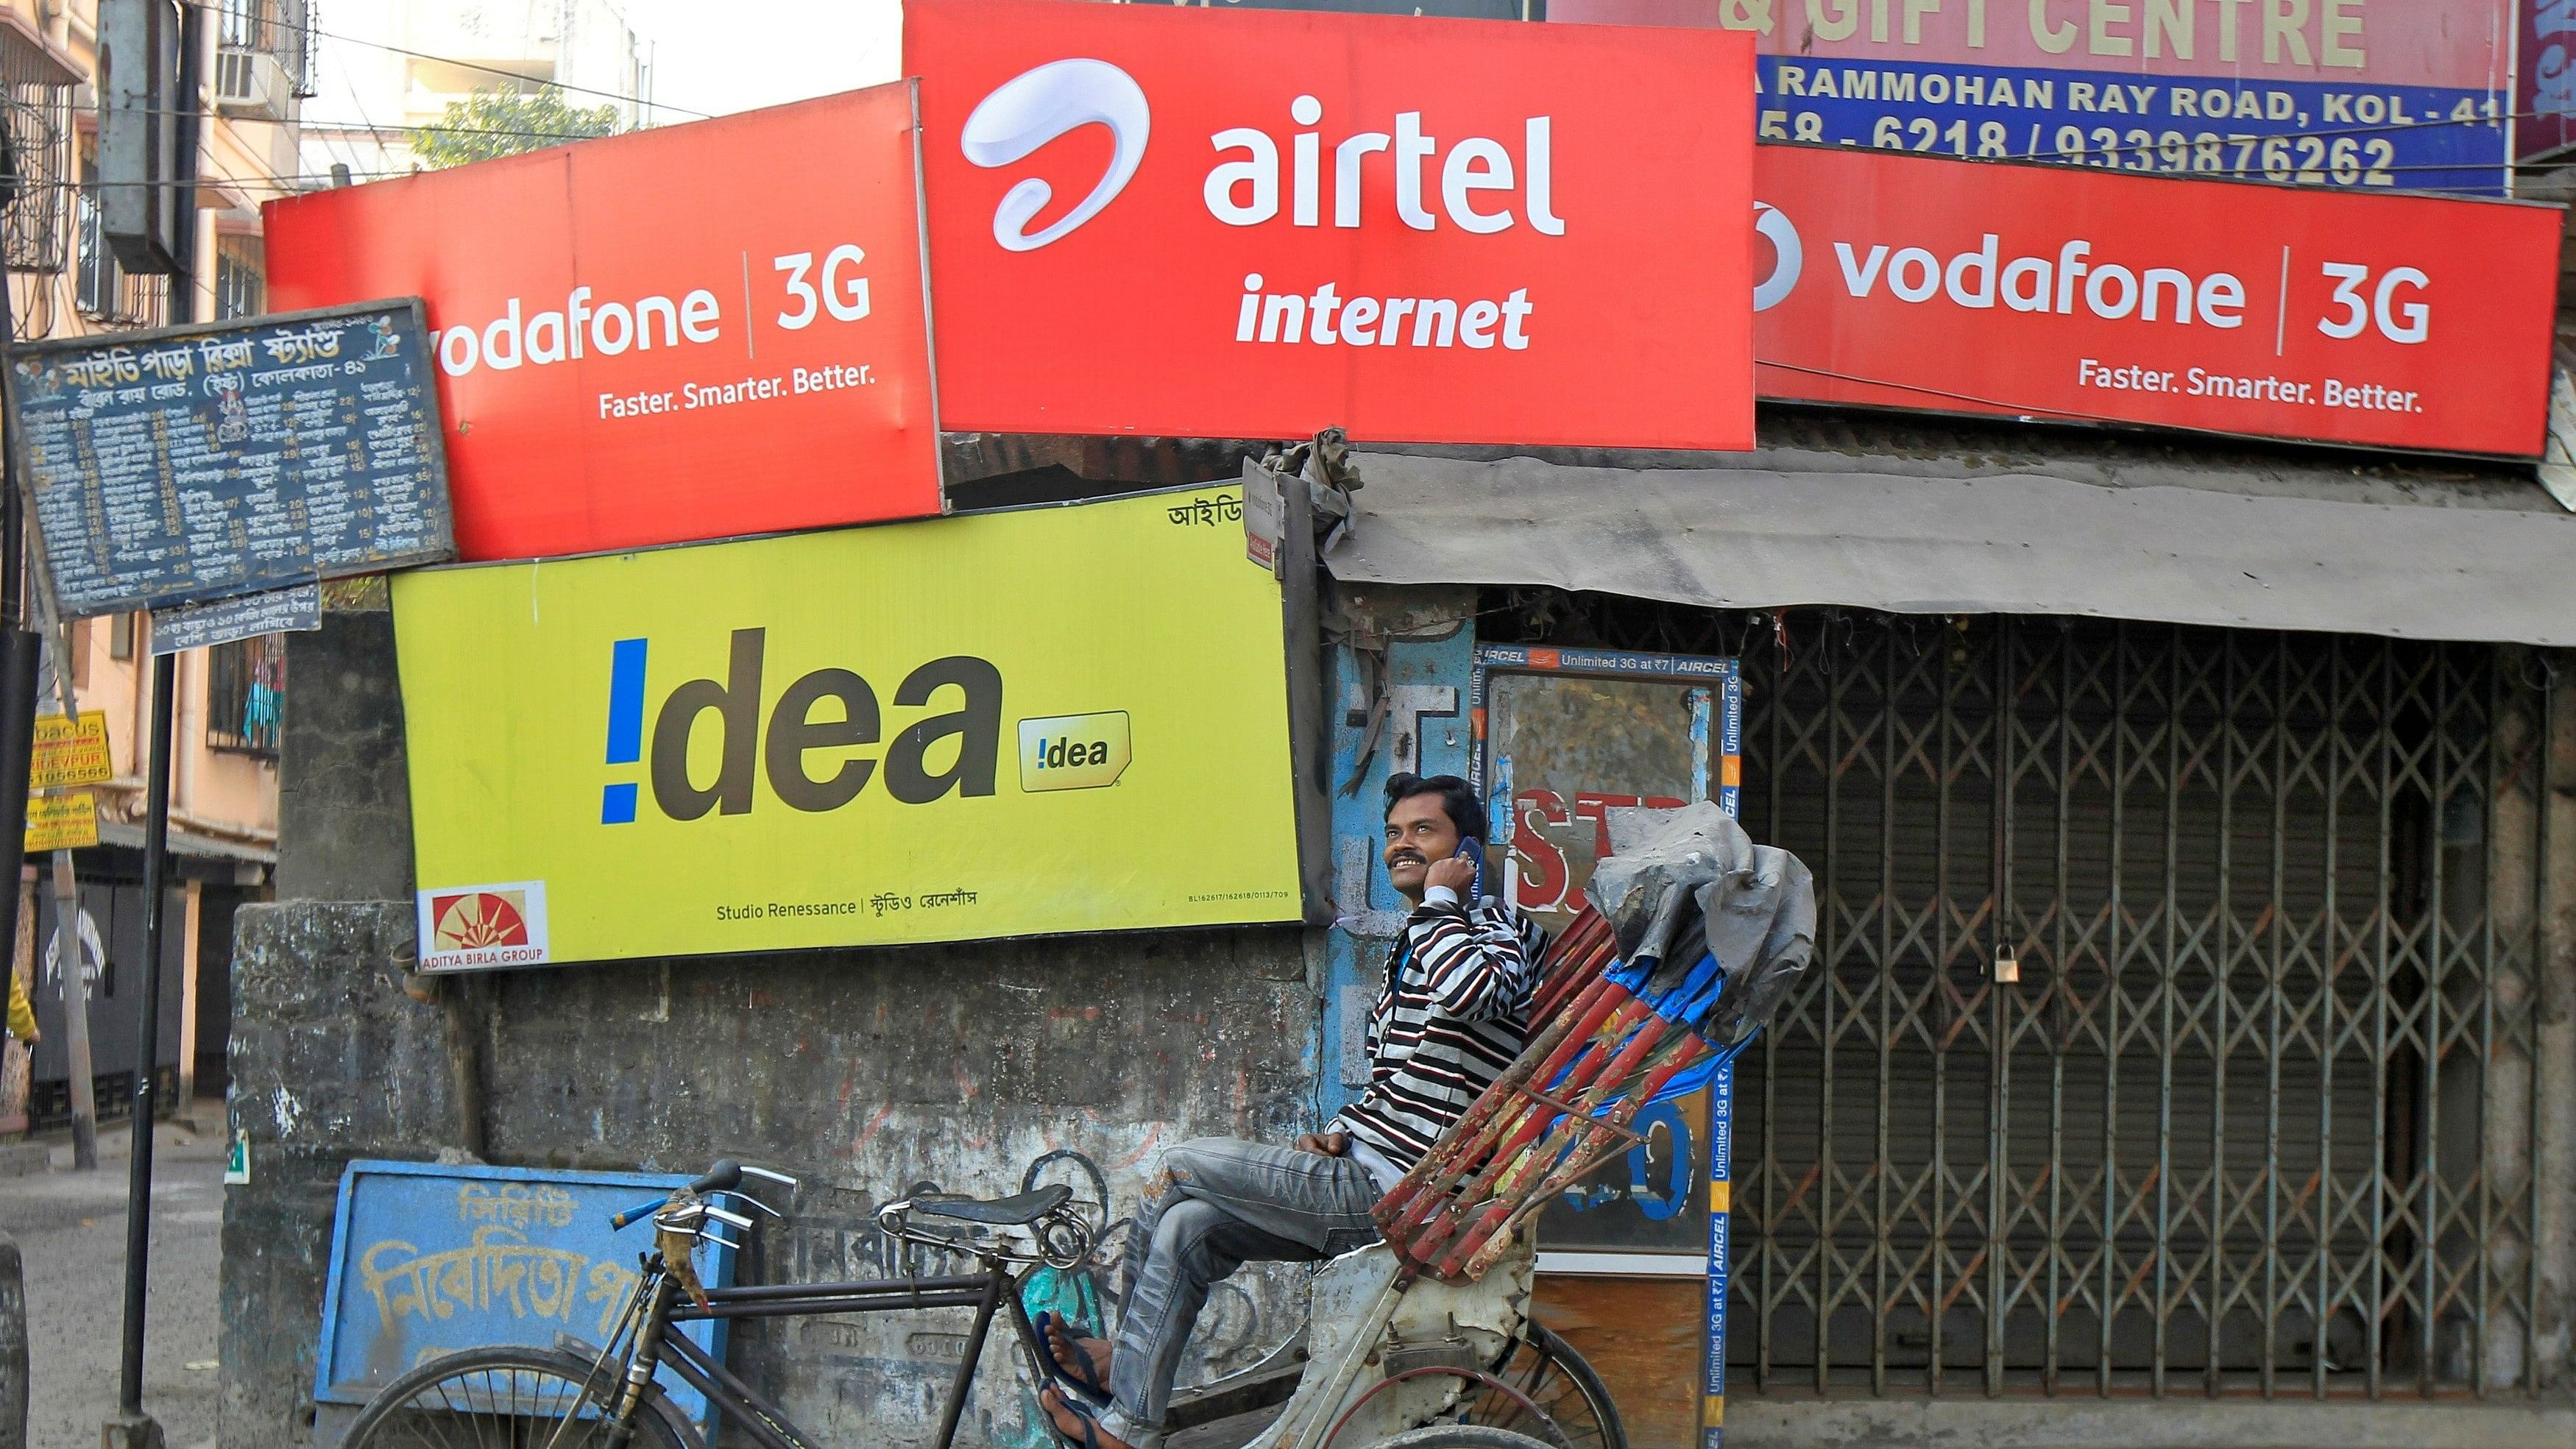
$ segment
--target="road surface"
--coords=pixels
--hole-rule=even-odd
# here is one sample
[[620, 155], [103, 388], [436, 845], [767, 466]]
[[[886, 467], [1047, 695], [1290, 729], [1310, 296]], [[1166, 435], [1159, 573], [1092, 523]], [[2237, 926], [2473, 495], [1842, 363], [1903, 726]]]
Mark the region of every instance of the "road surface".
[[[116, 1408], [120, 1364], [128, 1179], [127, 1130], [119, 1123], [101, 1131], [101, 1167], [90, 1174], [62, 1170], [26, 1177], [0, 1177], [0, 1225], [18, 1240], [24, 1259], [32, 1363], [28, 1449], [97, 1449], [101, 1424]], [[213, 1444], [218, 1385], [216, 1359], [222, 1156], [221, 1138], [165, 1122], [157, 1142], [144, 1407], [161, 1423], [170, 1449], [199, 1449]], [[54, 1155], [67, 1164], [68, 1148]]]

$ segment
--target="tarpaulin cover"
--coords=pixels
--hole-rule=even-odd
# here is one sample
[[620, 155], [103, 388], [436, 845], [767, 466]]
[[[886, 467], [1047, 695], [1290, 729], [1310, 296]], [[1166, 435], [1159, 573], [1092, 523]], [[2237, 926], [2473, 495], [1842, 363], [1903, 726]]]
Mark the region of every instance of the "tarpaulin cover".
[[1858, 606], [1899, 612], [2060, 614], [2221, 626], [2564, 646], [2576, 644], [2576, 591], [2562, 586], [2576, 543], [2576, 514], [2491, 507], [2449, 507], [2242, 494], [2182, 486], [2107, 486], [2021, 471], [1974, 476], [1903, 476], [1896, 472], [1572, 467], [1519, 457], [1489, 462], [1370, 452], [1352, 459], [1361, 481], [1352, 528], [1324, 560], [1335, 577], [1351, 583], [1545, 585], [1711, 607]]

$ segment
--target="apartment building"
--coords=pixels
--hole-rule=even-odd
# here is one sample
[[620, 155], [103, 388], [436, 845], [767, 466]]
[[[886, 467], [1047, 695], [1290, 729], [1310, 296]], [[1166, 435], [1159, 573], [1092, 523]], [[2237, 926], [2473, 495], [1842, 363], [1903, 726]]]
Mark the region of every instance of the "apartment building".
[[[307, 0], [214, 0], [205, 21], [194, 276], [129, 276], [106, 245], [97, 208], [98, 0], [0, 0], [0, 84], [26, 190], [0, 232], [16, 338], [25, 340], [152, 327], [168, 321], [173, 286], [194, 287], [198, 318], [235, 317], [265, 310], [260, 203], [297, 185], [299, 121], [317, 29]], [[232, 909], [266, 895], [275, 849], [278, 802], [277, 750], [285, 687], [281, 641], [266, 637], [183, 654], [176, 660], [170, 886], [159, 1063], [168, 1102], [191, 1090], [221, 1090], [228, 1023]], [[67, 959], [76, 955], [91, 986], [90, 1032], [97, 1103], [110, 1116], [130, 1101], [144, 942], [143, 833], [151, 683], [149, 618], [129, 615], [80, 621], [69, 628], [66, 659], [78, 709], [105, 713], [116, 778], [100, 789], [100, 844], [74, 853], [83, 916], [71, 932], [58, 929], [46, 861], [31, 861], [21, 884], [33, 908], [23, 911], [14, 962], [37, 1005], [43, 1041], [0, 1049], [0, 1135], [63, 1119], [69, 1108], [69, 1067], [61, 1029]]]
[[495, 0], [463, 5], [441, 0], [381, 0], [332, 15], [328, 33], [316, 36], [314, 85], [301, 119], [302, 162], [309, 176], [363, 181], [417, 169], [413, 138], [445, 120], [449, 104], [497, 90], [527, 96], [558, 86], [566, 105], [584, 108], [616, 106], [618, 131], [650, 123], [649, 106], [626, 98], [650, 96], [647, 50], [619, 8], [605, 0]]

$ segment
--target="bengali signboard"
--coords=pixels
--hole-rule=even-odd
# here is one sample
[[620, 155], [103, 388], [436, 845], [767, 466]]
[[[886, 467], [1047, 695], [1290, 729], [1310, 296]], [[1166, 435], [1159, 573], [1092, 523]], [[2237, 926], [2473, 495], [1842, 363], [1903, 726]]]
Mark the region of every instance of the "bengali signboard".
[[149, 651], [157, 657], [273, 634], [316, 631], [321, 627], [321, 590], [317, 584], [304, 584], [285, 589], [153, 613]]
[[1757, 175], [1764, 275], [1756, 293], [1759, 385], [1765, 397], [2072, 421], [2129, 423], [2314, 441], [2528, 458], [2543, 450], [2562, 210], [2520, 203], [2310, 191], [2278, 185], [2205, 184], [2032, 165], [1962, 162], [1860, 149], [1762, 147]]
[[95, 793], [84, 788], [55, 794], [30, 796], [26, 806], [24, 853], [30, 856], [48, 851], [92, 848], [99, 842]]
[[529, 558], [936, 514], [942, 510], [922, 266], [911, 83], [902, 83], [271, 203], [265, 210], [271, 297], [288, 306], [417, 293], [436, 332], [460, 553], [467, 559]]
[[[652, 1245], [649, 1221], [620, 1232], [610, 1227], [611, 1215], [666, 1194], [690, 1179], [680, 1175], [528, 1169], [359, 1159], [347, 1164], [339, 1184], [314, 1382], [316, 1402], [362, 1406], [397, 1375], [444, 1355], [491, 1344], [553, 1349], [560, 1334], [597, 1346], [608, 1344], [637, 1286], [636, 1255]], [[699, 1277], [708, 1288], [732, 1286], [736, 1254], [729, 1248], [705, 1244], [695, 1255]], [[682, 1413], [702, 1422], [709, 1417], [704, 1399], [665, 1368], [658, 1379]], [[722, 1363], [726, 1324], [703, 1320], [674, 1326]]]
[[40, 532], [56, 616], [74, 618], [230, 597], [294, 584], [443, 560], [454, 557], [426, 332], [418, 301], [405, 300], [231, 322], [31, 343], [12, 349], [12, 434]]
[[1760, 132], [1765, 139], [1899, 149], [1965, 158], [2042, 160], [2129, 171], [2270, 180], [2337, 189], [2420, 189], [2504, 195], [2512, 150], [2513, 0], [2029, 0], [1667, 0], [1549, 0], [1549, 21], [1738, 29], [1760, 37]]
[[1752, 444], [1747, 246], [1753, 49], [1747, 37], [1598, 28], [1586, 31], [1402, 17], [1065, 4], [1050, 0], [917, 0], [904, 8], [905, 65], [920, 76], [944, 427], [965, 430], [1290, 438], [1334, 426], [1373, 440], [1737, 448]]
[[[1278, 580], [1244, 558], [1238, 486], [1179, 494], [548, 563], [405, 573], [392, 582], [412, 792], [421, 965], [432, 970], [1301, 919]], [[1223, 821], [1211, 830], [1174, 830], [1186, 818]]]

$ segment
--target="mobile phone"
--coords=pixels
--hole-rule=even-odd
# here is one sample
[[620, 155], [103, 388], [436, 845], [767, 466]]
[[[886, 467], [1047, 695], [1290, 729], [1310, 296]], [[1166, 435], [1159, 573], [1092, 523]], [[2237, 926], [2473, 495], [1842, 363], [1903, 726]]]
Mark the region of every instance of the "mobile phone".
[[1483, 842], [1473, 838], [1464, 838], [1457, 856], [1470, 860], [1476, 868], [1476, 876], [1467, 904], [1472, 908], [1481, 904], [1484, 894], [1485, 852]]

